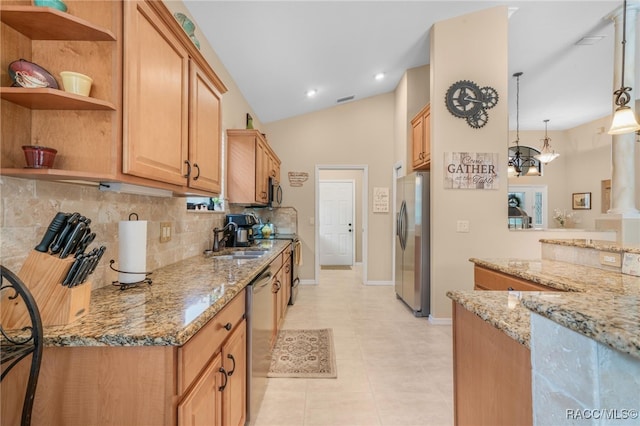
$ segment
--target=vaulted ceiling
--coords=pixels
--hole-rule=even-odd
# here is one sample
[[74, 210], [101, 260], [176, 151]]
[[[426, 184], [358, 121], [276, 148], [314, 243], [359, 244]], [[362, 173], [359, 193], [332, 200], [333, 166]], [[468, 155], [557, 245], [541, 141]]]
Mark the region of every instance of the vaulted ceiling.
[[[520, 130], [544, 129], [543, 119], [550, 119], [549, 130], [557, 130], [569, 128], [612, 113], [612, 103], [615, 37], [613, 21], [606, 17], [623, 5], [621, 1], [294, 1], [218, 1], [184, 0], [199, 30], [212, 46], [261, 121], [266, 123], [335, 106], [338, 99], [353, 96], [355, 100], [393, 91], [406, 69], [429, 63], [429, 29], [436, 22], [494, 6], [507, 5], [513, 13], [509, 19], [509, 76], [519, 71], [524, 73], [520, 80]], [[515, 127], [515, 78], [510, 77], [508, 97], [511, 127]], [[575, 45], [584, 36], [602, 36], [592, 45]], [[318, 91], [312, 99], [305, 96], [310, 88]], [[640, 84], [640, 52], [638, 62], [636, 84]], [[374, 74], [385, 72], [383, 81], [374, 80]]]

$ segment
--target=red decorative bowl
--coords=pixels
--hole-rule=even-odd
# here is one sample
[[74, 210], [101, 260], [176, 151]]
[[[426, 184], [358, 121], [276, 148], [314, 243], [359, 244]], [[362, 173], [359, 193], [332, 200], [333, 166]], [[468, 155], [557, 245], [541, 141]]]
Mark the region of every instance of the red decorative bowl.
[[27, 168], [52, 168], [54, 160], [58, 150], [52, 148], [40, 146], [30, 145], [22, 146], [27, 164]]

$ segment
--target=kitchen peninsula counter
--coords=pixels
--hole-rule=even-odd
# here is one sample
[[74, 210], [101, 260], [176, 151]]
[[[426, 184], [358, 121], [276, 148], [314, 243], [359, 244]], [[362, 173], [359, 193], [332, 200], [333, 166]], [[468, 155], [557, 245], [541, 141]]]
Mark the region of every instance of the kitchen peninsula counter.
[[199, 255], [155, 270], [150, 277], [153, 283], [122, 290], [115, 286], [109, 285], [92, 291], [89, 314], [65, 326], [50, 326], [44, 328], [44, 346], [182, 346], [251, 282], [254, 277], [268, 265], [286, 247], [287, 241], [261, 241], [250, 249], [270, 250], [258, 259], [231, 260], [223, 257]]
[[524, 346], [529, 347], [530, 331], [530, 311], [540, 314], [566, 327], [636, 358], [640, 358], [640, 278], [612, 271], [551, 260], [491, 259], [481, 259], [471, 258], [470, 261], [479, 266], [527, 280], [559, 290], [550, 292], [463, 291], [448, 291], [447, 296]]

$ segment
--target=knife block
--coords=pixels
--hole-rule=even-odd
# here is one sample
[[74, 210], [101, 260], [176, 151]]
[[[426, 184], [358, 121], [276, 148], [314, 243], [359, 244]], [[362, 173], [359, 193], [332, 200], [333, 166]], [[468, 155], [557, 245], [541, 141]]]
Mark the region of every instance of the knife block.
[[[89, 313], [91, 286], [89, 281], [72, 288], [61, 285], [75, 259], [73, 257], [62, 259], [53, 255], [32, 250], [28, 257], [17, 275], [31, 292], [39, 310], [43, 326], [66, 325]], [[30, 324], [28, 313], [24, 304], [19, 299], [13, 300], [9, 299], [9, 294], [3, 294], [1, 301], [0, 313], [2, 326], [6, 329], [15, 329]]]

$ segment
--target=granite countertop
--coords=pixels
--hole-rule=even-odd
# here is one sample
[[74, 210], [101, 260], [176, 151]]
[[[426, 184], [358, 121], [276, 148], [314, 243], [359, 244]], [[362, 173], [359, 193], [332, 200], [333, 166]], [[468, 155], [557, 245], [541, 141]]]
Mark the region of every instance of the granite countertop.
[[270, 250], [258, 259], [231, 259], [227, 257], [199, 255], [155, 270], [151, 276], [153, 285], [146, 284], [122, 291], [117, 287], [110, 285], [91, 291], [90, 313], [66, 326], [48, 326], [43, 329], [45, 346], [179, 346], [189, 340], [197, 331], [250, 283], [255, 276], [271, 263], [289, 242], [275, 240], [259, 242], [253, 249]]
[[530, 326], [529, 321], [530, 311], [523, 306], [520, 302], [522, 292], [516, 291], [472, 291], [456, 290], [447, 292], [447, 296], [481, 318], [485, 321], [527, 347], [529, 347], [530, 341]]
[[594, 249], [604, 251], [624, 253], [622, 252], [640, 254], [640, 245], [620, 245], [614, 241], [583, 239], [540, 239], [541, 243], [560, 245], [573, 247]]
[[473, 258], [469, 260], [477, 265], [557, 289], [558, 292], [448, 291], [447, 296], [524, 345], [529, 347], [530, 320], [529, 311], [533, 311], [577, 332], [640, 359], [640, 278], [613, 271], [550, 260], [494, 259], [479, 259]]

